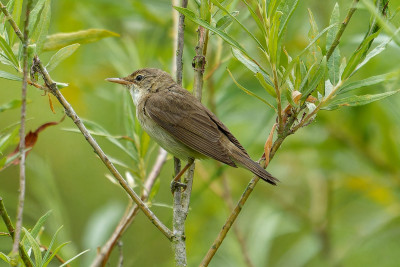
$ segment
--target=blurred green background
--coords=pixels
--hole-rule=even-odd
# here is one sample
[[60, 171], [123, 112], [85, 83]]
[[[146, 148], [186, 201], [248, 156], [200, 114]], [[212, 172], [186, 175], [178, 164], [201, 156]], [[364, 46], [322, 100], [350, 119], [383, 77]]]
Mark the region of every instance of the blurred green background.
[[[287, 139], [267, 169], [282, 181], [276, 188], [260, 181], [237, 221], [238, 228], [245, 241], [250, 259], [257, 266], [398, 266], [400, 258], [400, 96], [396, 95], [382, 101], [360, 107], [320, 112], [315, 122]], [[102, 28], [119, 33], [120, 37], [107, 38], [92, 44], [86, 44], [54, 70], [51, 78], [71, 85], [61, 90], [80, 117], [97, 123], [113, 135], [127, 135], [125, 124], [127, 114], [123, 104], [129, 96], [123, 88], [103, 81], [108, 77], [123, 77], [141, 67], [158, 67], [170, 72], [174, 55], [173, 38], [172, 6], [169, 1], [58, 0], [52, 2], [52, 19], [49, 33], [68, 32], [91, 28]], [[49, 210], [54, 210], [41, 237], [45, 245], [60, 225], [64, 225], [57, 242], [72, 241], [60, 254], [68, 258], [87, 248], [92, 250], [74, 262], [71, 266], [88, 266], [96, 252], [96, 248], [105, 242], [122, 215], [129, 200], [123, 190], [105, 178], [107, 170], [81, 135], [67, 130], [75, 127], [67, 117], [61, 124], [45, 130], [27, 159], [27, 190], [24, 219], [25, 228], [32, 227], [38, 218]], [[203, 100], [231, 130], [255, 160], [261, 156], [265, 141], [275, 120], [273, 112], [256, 99], [244, 93], [236, 87], [226, 71], [227, 66], [239, 82], [260, 95], [266, 94], [249, 71], [230, 55], [230, 48], [215, 35], [210, 35], [206, 74], [214, 65], [217, 52], [220, 47], [222, 63], [211, 77], [205, 82]], [[189, 267], [198, 265], [212, 243], [230, 211], [223, 197], [223, 176], [227, 179], [234, 201], [238, 199], [252, 176], [245, 170], [219, 166], [215, 161], [197, 162], [190, 212], [186, 224], [187, 248]], [[174, 264], [170, 242], [140, 213], [122, 239], [125, 266], [170, 266]], [[335, 1], [302, 0], [290, 23], [284, 46], [291, 55], [295, 55], [306, 46], [309, 28], [307, 8], [312, 11], [321, 30], [326, 27]], [[60, 120], [64, 111], [52, 96], [56, 114], [51, 113], [48, 97], [35, 87], [29, 87], [28, 96], [27, 130], [34, 130], [45, 122]], [[160, 175], [160, 187], [152, 208], [162, 221], [171, 227], [172, 213], [172, 198], [169, 187], [173, 166], [170, 156]], [[400, 48], [393, 43], [388, 49], [368, 63], [353, 79], [359, 79], [396, 70], [400, 59]], [[357, 10], [339, 46], [343, 54], [348, 56], [357, 47], [368, 27], [370, 13], [365, 10]], [[11, 216], [15, 218], [19, 182], [17, 165], [0, 172], [0, 193]], [[246, 266], [236, 235], [232, 230], [209, 266]], [[184, 69], [184, 86], [191, 90], [193, 83], [192, 61], [197, 40], [196, 25], [188, 20], [185, 32]], [[21, 83], [0, 79], [0, 105], [19, 98]], [[104, 138], [96, 137], [107, 155], [130, 164], [136, 164], [119, 149]], [[0, 130], [19, 121], [19, 110], [15, 109], [0, 113]], [[238, 5], [239, 19], [249, 27], [255, 29], [244, 6]], [[159, 148], [152, 142], [145, 162], [150, 169]], [[11, 247], [10, 237], [0, 236], [0, 251], [7, 253]], [[342, 19], [352, 1], [339, 1]], [[229, 30], [239, 41], [243, 33], [233, 24]], [[362, 90], [376, 93], [384, 90], [381, 85]], [[116, 248], [110, 260], [113, 267], [119, 254]], [[400, 88], [396, 81], [383, 85], [393, 89]], [[392, 11], [399, 6], [400, 1], [390, 1]], [[42, 61], [46, 62], [54, 52], [41, 55]], [[0, 222], [0, 232], [5, 230], [4, 224]], [[399, 25], [397, 16], [392, 24]], [[195, 5], [190, 1], [189, 7], [194, 9]]]

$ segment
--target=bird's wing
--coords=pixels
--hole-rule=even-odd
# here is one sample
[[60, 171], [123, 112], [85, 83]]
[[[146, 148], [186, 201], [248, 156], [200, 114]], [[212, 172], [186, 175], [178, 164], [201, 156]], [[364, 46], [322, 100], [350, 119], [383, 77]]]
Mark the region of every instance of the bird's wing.
[[[227, 128], [208, 110], [189, 93], [185, 91], [174, 91], [164, 95], [165, 97], [152, 96], [147, 99], [144, 109], [145, 113], [159, 125], [181, 142], [194, 150], [231, 166], [236, 167], [236, 165], [229, 156], [227, 151], [221, 143], [222, 134], [228, 132], [228, 134], [234, 138]], [[168, 108], [174, 102], [175, 109]], [[188, 101], [187, 98], [193, 98], [194, 101]], [[235, 138], [235, 145], [239, 143]], [[213, 118], [209, 117], [211, 113]], [[221, 132], [220, 127], [223, 131]]]

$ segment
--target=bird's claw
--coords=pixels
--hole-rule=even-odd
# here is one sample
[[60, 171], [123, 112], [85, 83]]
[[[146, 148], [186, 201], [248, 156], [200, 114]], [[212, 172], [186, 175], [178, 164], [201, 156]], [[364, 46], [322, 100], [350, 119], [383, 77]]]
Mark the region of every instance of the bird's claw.
[[171, 192], [173, 195], [175, 191], [178, 190], [180, 189], [178, 188], [183, 188], [183, 191], [185, 191], [187, 187], [188, 186], [184, 183], [178, 182], [173, 180], [171, 183], [170, 187], [171, 191]]

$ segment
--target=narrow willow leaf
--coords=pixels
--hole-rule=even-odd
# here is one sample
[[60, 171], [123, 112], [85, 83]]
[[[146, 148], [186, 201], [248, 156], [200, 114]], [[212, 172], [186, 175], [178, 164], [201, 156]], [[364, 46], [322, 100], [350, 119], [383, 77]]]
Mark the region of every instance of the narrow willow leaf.
[[2, 78], [10, 80], [18, 81], [22, 81], [22, 78], [9, 73], [4, 71], [0, 71], [0, 78]]
[[246, 55], [248, 55], [247, 53], [241, 45], [224, 32], [212, 26], [207, 22], [201, 19], [192, 11], [186, 8], [176, 7], [174, 7], [177, 11], [183, 14], [187, 18], [191, 20], [201, 26], [213, 32], [219, 36], [225, 41], [232, 46], [236, 48]]
[[39, 54], [42, 51], [43, 45], [46, 39], [48, 31], [50, 25], [51, 11], [51, 0], [46, 0], [44, 4], [43, 8], [40, 14], [40, 17], [34, 32], [33, 31], [32, 39], [33, 41], [36, 45], [36, 49]]
[[0, 259], [1, 259], [7, 263], [9, 263], [10, 265], [11, 258], [9, 257], [5, 254], [1, 252], [0, 253]]
[[238, 60], [251, 71], [255, 74], [258, 72], [262, 74], [264, 78], [264, 79], [269, 85], [273, 86], [273, 84], [267, 73], [262, 69], [261, 70], [260, 66], [255, 63], [242, 53], [238, 49], [232, 48], [232, 53], [234, 57]]
[[241, 0], [247, 7], [253, 19], [256, 23], [258, 27], [263, 34], [265, 37], [266, 35], [266, 31], [263, 23], [260, 18], [255, 12], [252, 8], [247, 2], [246, 0]]
[[[90, 129], [90, 133], [94, 135], [102, 136], [122, 150], [128, 155], [136, 162], [138, 161], [138, 160], [135, 154], [134, 154], [129, 150], [114, 136], [113, 136], [106, 131], [103, 127], [96, 123], [92, 121], [87, 120], [83, 120], [84, 124]], [[72, 131], [76, 132], [73, 130], [72, 130]]]
[[7, 59], [12, 63], [12, 66], [18, 70], [20, 70], [19, 64], [17, 59], [8, 43], [7, 42], [1, 34], [0, 36], [0, 47], [3, 51], [6, 58]]
[[10, 146], [18, 142], [18, 139], [19, 127], [16, 127], [11, 133], [7, 134], [0, 138], [0, 153], [2, 153]]
[[38, 1], [35, 6], [30, 13], [29, 21], [29, 25], [28, 28], [30, 33], [33, 33], [37, 23], [39, 14], [43, 7], [46, 0], [38, 0]]
[[236, 19], [236, 17], [232, 16], [230, 12], [223, 7], [218, 0], [211, 0], [211, 2], [222, 10], [228, 15], [237, 23], [238, 23], [241, 28], [248, 33], [249, 36], [257, 43], [259, 47], [263, 47], [259, 40], [252, 34], [250, 30], [245, 27], [241, 22]]
[[390, 80], [398, 78], [399, 72], [397, 71], [398, 72], [393, 72], [375, 76], [365, 79], [348, 83], [344, 85], [339, 89], [338, 94], [341, 94], [346, 93], [353, 90], [364, 87], [374, 85]]
[[360, 45], [360, 47], [353, 53], [348, 62], [348, 63], [345, 68], [342, 75], [342, 80], [346, 79], [355, 73], [355, 69], [359, 64], [361, 60], [363, 60], [364, 56], [366, 52], [369, 48], [370, 46], [370, 42], [378, 36], [380, 32], [379, 31], [364, 39]]
[[256, 76], [258, 80], [262, 86], [266, 91], [269, 94], [274, 97], [277, 97], [276, 92], [273, 86], [272, 86], [268, 83], [265, 80], [264, 75], [257, 71]]
[[377, 21], [380, 27], [382, 27], [386, 33], [390, 36], [393, 36], [394, 40], [397, 44], [398, 45], [400, 45], [400, 39], [397, 35], [396, 37], [397, 32], [396, 28], [390, 23], [388, 21], [385, 17], [382, 16], [381, 12], [384, 5], [381, 2], [381, 6], [382, 7], [378, 8], [373, 4], [369, 1], [363, 0], [362, 1], [363, 4], [366, 8]]
[[321, 108], [327, 110], [332, 110], [337, 109], [344, 106], [359, 106], [369, 104], [369, 103], [384, 99], [385, 98], [393, 95], [399, 92], [400, 90], [399, 88], [399, 90], [386, 92], [384, 93], [376, 94], [372, 94], [357, 96], [351, 96], [333, 101], [327, 105], [328, 106]]
[[[228, 15], [226, 15], [224, 16], [218, 20], [216, 24], [216, 28], [220, 30], [224, 30], [229, 26], [231, 25], [233, 21], [231, 17]], [[237, 16], [239, 13], [239, 11], [234, 11], [230, 13], [233, 16]]]
[[43, 267], [47, 267], [50, 262], [53, 258], [55, 256], [56, 256], [59, 251], [65, 246], [71, 242], [65, 242], [63, 243], [56, 248], [55, 248], [50, 257], [43, 265]]
[[74, 260], [85, 253], [89, 251], [89, 249], [84, 251], [83, 251], [72, 258], [66, 261], [66, 262], [59, 266], [59, 267], [63, 267], [67, 265]]
[[281, 39], [283, 35], [286, 31], [288, 23], [291, 18], [292, 15], [297, 7], [299, 0], [295, 0], [295, 2], [293, 3], [291, 8], [288, 14], [284, 19], [284, 21], [281, 25], [279, 33], [279, 39]]
[[119, 37], [119, 34], [107, 30], [101, 29], [89, 29], [80, 31], [67, 33], [60, 33], [47, 36], [43, 47], [43, 51], [51, 51], [60, 49], [69, 45], [78, 43], [82, 44], [95, 42], [101, 39], [109, 37]]
[[268, 4], [268, 18], [269, 18], [273, 19], [276, 13], [276, 11], [281, 1], [282, 0], [270, 0]]
[[304, 67], [300, 68], [303, 70], [302, 73], [303, 78], [302, 78], [300, 86], [298, 91], [303, 92], [308, 82], [308, 79], [311, 73], [314, 72], [314, 67], [315, 67], [317, 63], [315, 63], [308, 69], [310, 70], [306, 71], [306, 68], [304, 64], [302, 64], [300, 65]]
[[[328, 60], [327, 64], [329, 76], [329, 78], [332, 84], [335, 85], [339, 82], [340, 78], [340, 69], [339, 71], [340, 63], [340, 53], [339, 46], [336, 46], [336, 47], [332, 54]], [[336, 26], [330, 29], [327, 33], [327, 38], [326, 49], [328, 52], [333, 43], [335, 39], [337, 33], [339, 29], [339, 22], [340, 16], [339, 7], [338, 3], [336, 3], [332, 12], [330, 20], [330, 24], [336, 24]]]
[[250, 91], [238, 83], [233, 76], [231, 72], [227, 69], [228, 72], [235, 84], [242, 90], [249, 95], [256, 97], [258, 99], [268, 106], [275, 110], [275, 107], [267, 101], [261, 97]]
[[317, 87], [320, 82], [325, 76], [327, 62], [326, 61], [326, 57], [325, 55], [317, 70], [313, 77], [303, 92], [302, 91], [303, 94], [301, 99], [304, 100], [308, 97], [308, 95], [312, 93]]
[[302, 51], [288, 64], [287, 68], [284, 74], [282, 79], [285, 80], [287, 80], [286, 79], [292, 70], [295, 65], [295, 63], [299, 61], [299, 59], [303, 54], [307, 52], [310, 47], [318, 40], [330, 29], [336, 25], [337, 24], [333, 24], [331, 25], [330, 25], [321, 31]]
[[270, 31], [270, 35], [268, 41], [269, 46], [268, 47], [269, 52], [270, 60], [272, 64], [277, 65], [279, 64], [279, 61], [280, 49], [277, 49], [281, 47], [279, 44], [280, 44], [278, 35], [279, 31], [280, 19], [282, 15], [282, 12], [276, 12], [273, 19]]
[[[20, 19], [22, 10], [23, 0], [15, 0], [14, 2], [12, 14], [12, 18], [13, 18], [17, 25], [20, 25]], [[11, 26], [8, 33], [9, 39], [9, 43], [11, 47], [13, 46], [16, 36], [12, 27]]]
[[26, 237], [32, 249], [34, 254], [35, 262], [34, 266], [42, 266], [42, 260], [40, 247], [36, 240], [35, 239], [29, 232], [29, 231], [24, 228], [22, 228], [24, 233], [25, 233], [25, 237]]
[[400, 28], [396, 30], [396, 31], [392, 37], [385, 41], [384, 41], [375, 48], [369, 53], [366, 56], [363, 61], [359, 64], [357, 66], [351, 75], [352, 75], [362, 67], [371, 59], [385, 50], [388, 45], [393, 39], [393, 37], [397, 35], [397, 34], [400, 30]]
[[[48, 247], [44, 256], [43, 257], [43, 261], [45, 262], [43, 266], [43, 267], [47, 266], [50, 261], [51, 261], [52, 257], [51, 258], [49, 258], [50, 254], [50, 251], [53, 251], [53, 246], [57, 236], [59, 232], [62, 228], [64, 226], [62, 226], [58, 228], [56, 232], [53, 236], [51, 241]], [[53, 252], [52, 255], [53, 256], [57, 255]]]
[[12, 109], [20, 107], [21, 103], [21, 100], [15, 99], [17, 100], [13, 100], [5, 104], [1, 105], [0, 106], [0, 113], [10, 109]]
[[60, 62], [64, 60], [70, 56], [77, 50], [80, 45], [81, 44], [73, 44], [68, 46], [67, 46], [60, 49], [57, 53], [53, 55], [46, 66], [46, 68], [49, 72], [53, 70]]
[[[51, 215], [52, 211], [50, 210], [42, 216], [39, 219], [36, 223], [35, 225], [30, 232], [30, 235], [35, 239], [38, 235], [41, 229], [49, 216]], [[33, 246], [28, 237], [29, 236], [25, 236], [22, 241], [21, 243], [23, 244], [25, 250], [27, 251], [31, 248], [33, 248]]]

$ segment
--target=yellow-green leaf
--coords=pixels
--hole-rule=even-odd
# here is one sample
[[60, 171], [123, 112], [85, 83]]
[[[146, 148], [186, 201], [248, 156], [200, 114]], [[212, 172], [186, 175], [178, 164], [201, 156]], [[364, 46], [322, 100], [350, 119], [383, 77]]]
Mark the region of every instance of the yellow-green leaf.
[[95, 42], [101, 39], [109, 37], [119, 37], [119, 34], [114, 32], [102, 29], [88, 29], [80, 31], [67, 33], [60, 33], [47, 36], [43, 47], [43, 51], [50, 51], [60, 49], [69, 45], [77, 43], [82, 44], [88, 43]]
[[343, 98], [335, 100], [330, 103], [325, 107], [321, 108], [327, 110], [332, 110], [337, 109], [344, 106], [359, 106], [368, 104], [375, 101], [381, 100], [385, 98], [393, 95], [399, 92], [400, 90], [399, 88], [399, 90], [391, 91], [383, 93], [377, 94], [371, 94], [358, 96], [356, 95]]

